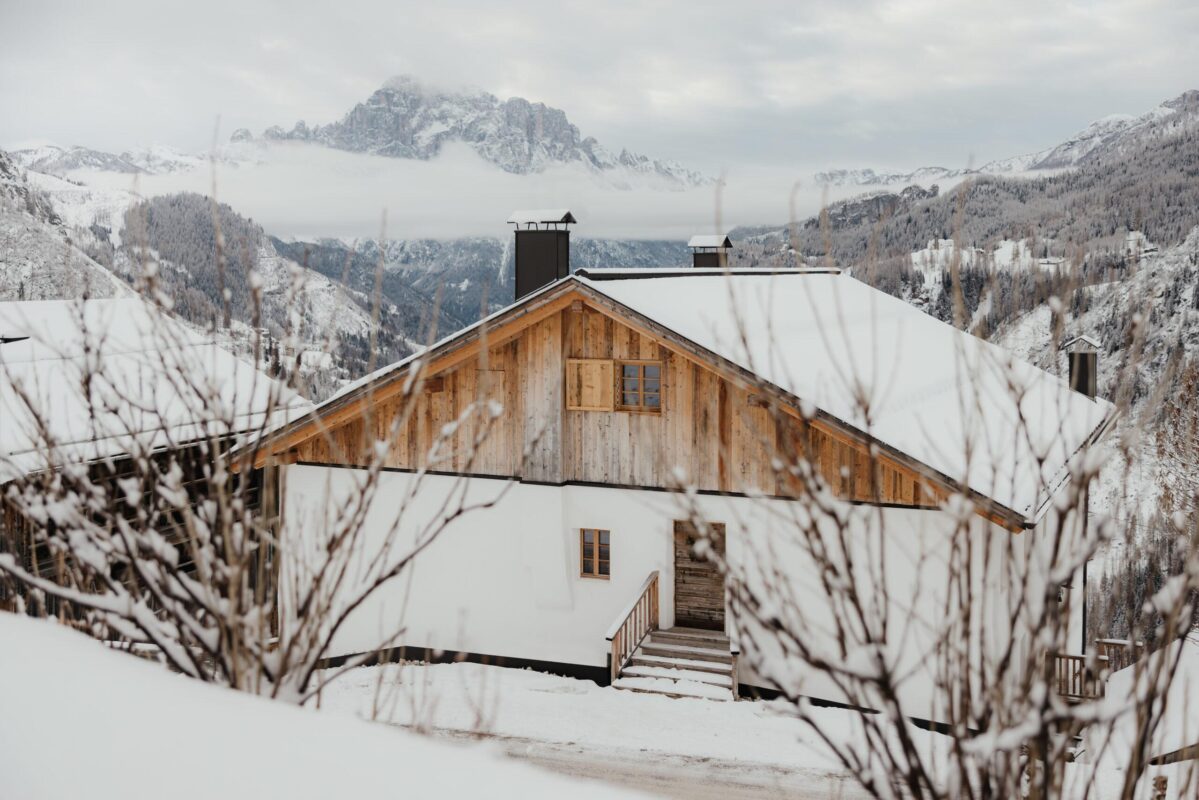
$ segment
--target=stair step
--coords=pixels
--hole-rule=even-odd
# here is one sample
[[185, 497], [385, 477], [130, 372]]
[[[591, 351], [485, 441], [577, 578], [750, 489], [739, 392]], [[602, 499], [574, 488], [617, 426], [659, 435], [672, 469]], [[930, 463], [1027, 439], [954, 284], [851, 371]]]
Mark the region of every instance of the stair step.
[[632, 666], [662, 667], [712, 673], [716, 674], [731, 675], [732, 665], [728, 663], [646, 655], [639, 648], [628, 662]]
[[724, 663], [732, 663], [732, 658], [727, 649], [722, 650], [710, 648], [700, 648], [681, 645], [665, 644], [646, 641], [641, 644], [640, 649], [644, 655], [687, 658], [694, 660]]
[[631, 665], [624, 668], [621, 672], [621, 677], [663, 678], [676, 681], [689, 681], [730, 688], [732, 681], [730, 674], [720, 674], [669, 667], [655, 666], [641, 666]]
[[668, 634], [674, 634], [696, 638], [719, 640], [728, 642], [728, 636], [722, 631], [681, 626], [674, 626], [676, 627], [665, 629], [660, 629], [656, 632]]
[[659, 694], [675, 698], [687, 698], [708, 699], [722, 701], [732, 701], [734, 697], [730, 689], [692, 681], [678, 681], [662, 678], [640, 677], [622, 677], [611, 683], [614, 688], [631, 691]]
[[690, 635], [674, 633], [673, 631], [654, 631], [649, 635], [650, 640], [657, 643], [677, 645], [716, 650], [727, 652], [729, 648], [729, 641], [727, 637], [719, 639], [695, 637]]

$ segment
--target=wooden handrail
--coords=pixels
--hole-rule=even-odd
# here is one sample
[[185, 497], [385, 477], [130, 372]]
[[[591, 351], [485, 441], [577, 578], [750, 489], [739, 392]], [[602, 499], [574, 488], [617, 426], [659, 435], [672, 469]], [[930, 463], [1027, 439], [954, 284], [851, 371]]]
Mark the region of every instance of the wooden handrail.
[[615, 681], [619, 676], [620, 672], [649, 632], [657, 629], [659, 621], [659, 573], [656, 569], [649, 574], [635, 598], [622, 612], [607, 634], [606, 639], [611, 645], [611, 680]]

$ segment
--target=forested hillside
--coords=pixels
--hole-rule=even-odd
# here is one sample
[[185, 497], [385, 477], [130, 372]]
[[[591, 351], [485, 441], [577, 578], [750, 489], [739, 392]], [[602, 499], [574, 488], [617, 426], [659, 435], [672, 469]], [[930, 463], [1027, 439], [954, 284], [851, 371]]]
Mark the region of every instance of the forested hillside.
[[156, 197], [134, 205], [125, 213], [119, 243], [115, 245], [104, 229], [96, 229], [88, 248], [94, 257], [137, 289], [153, 289], [169, 300], [175, 313], [198, 327], [242, 340], [247, 349], [254, 329], [262, 330], [271, 349], [271, 370], [297, 378], [299, 388], [317, 399], [335, 390], [341, 381], [357, 378], [372, 364], [387, 363], [411, 352], [408, 337], [418, 332], [422, 308], [401, 308], [383, 301], [378, 310], [380, 325], [375, 330], [372, 320], [373, 307], [369, 296], [348, 289], [279, 255], [260, 226], [228, 207], [196, 193]]

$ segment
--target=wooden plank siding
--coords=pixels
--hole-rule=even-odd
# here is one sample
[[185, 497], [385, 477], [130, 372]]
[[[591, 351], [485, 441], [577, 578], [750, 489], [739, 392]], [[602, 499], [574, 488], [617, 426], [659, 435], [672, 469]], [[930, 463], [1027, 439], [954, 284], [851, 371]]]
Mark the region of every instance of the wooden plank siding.
[[[385, 466], [512, 477], [547, 483], [578, 482], [677, 489], [676, 466], [698, 489], [731, 492], [755, 491], [794, 497], [801, 483], [789, 474], [776, 474], [773, 462], [792, 463], [805, 456], [838, 496], [858, 501], [927, 507], [945, 497], [945, 491], [908, 468], [881, 455], [872, 462], [865, 445], [818, 423], [801, 420], [793, 409], [772, 410], [762, 398], [652, 336], [583, 303], [575, 302], [530, 323], [518, 334], [482, 350], [471, 360], [460, 359], [433, 377], [410, 403], [397, 391], [360, 408], [359, 414], [297, 444], [292, 454], [298, 461], [352, 465], [366, 463], [365, 454], [374, 441], [390, 441]], [[660, 361], [662, 365], [662, 408], [659, 414], [567, 409], [567, 361], [576, 359]], [[503, 411], [471, 459], [471, 443], [487, 413], [471, 416], [444, 445], [435, 464], [426, 459], [440, 431], [459, 420], [473, 402], [485, 409], [489, 400], [503, 404]]]

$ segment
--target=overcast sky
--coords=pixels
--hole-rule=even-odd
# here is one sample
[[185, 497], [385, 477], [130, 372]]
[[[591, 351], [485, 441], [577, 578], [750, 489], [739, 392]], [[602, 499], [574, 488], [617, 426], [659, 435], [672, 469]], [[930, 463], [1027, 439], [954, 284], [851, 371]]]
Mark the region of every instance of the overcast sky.
[[1139, 113], [1189, 88], [1199, 88], [1199, 5], [1193, 0], [1095, 2], [1047, 0], [867, 2], [836, 0], [701, 3], [695, 0], [537, 4], [514, 0], [465, 3], [351, 0], [264, 2], [21, 2], [0, 0], [0, 143], [43, 140], [115, 150], [156, 142], [203, 150], [211, 143], [217, 119], [222, 140], [235, 128], [327, 122], [339, 117], [393, 74], [409, 73], [433, 84], [478, 86], [503, 97], [518, 95], [562, 108], [585, 135], [706, 170], [749, 164], [786, 168], [844, 166], [905, 167], [977, 163], [1053, 145], [1094, 119], [1115, 112]]

